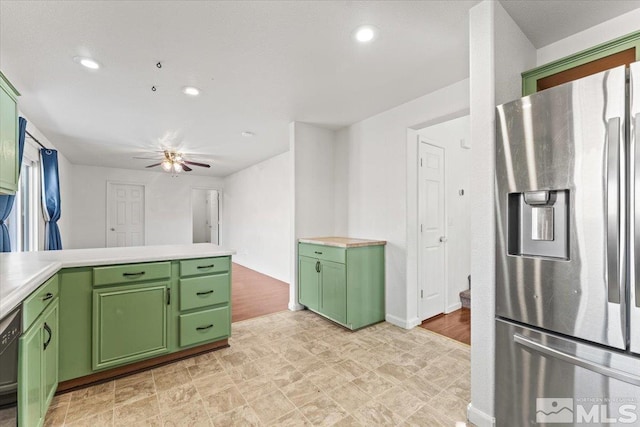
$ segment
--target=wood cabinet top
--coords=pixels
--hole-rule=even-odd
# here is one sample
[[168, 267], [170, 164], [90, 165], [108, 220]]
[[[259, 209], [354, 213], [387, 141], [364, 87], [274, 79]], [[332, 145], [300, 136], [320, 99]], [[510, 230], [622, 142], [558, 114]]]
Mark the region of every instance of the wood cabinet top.
[[315, 237], [311, 238], [300, 238], [299, 243], [305, 243], [346, 248], [356, 247], [373, 246], [386, 245], [387, 242], [383, 240], [374, 240], [343, 237]]

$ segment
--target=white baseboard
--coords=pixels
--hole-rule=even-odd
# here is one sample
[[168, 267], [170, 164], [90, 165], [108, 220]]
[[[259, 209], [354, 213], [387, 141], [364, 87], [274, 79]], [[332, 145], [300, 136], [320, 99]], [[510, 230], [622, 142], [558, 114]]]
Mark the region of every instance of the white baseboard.
[[396, 326], [406, 329], [411, 329], [419, 325], [421, 322], [417, 317], [412, 319], [406, 320], [386, 313], [385, 320], [388, 322]]
[[288, 309], [291, 311], [299, 311], [304, 309], [304, 306], [301, 305], [297, 303], [291, 303], [291, 301], [288, 305]]
[[495, 418], [481, 411], [474, 407], [472, 403], [469, 403], [467, 407], [467, 417], [469, 421], [478, 427], [495, 427]]
[[456, 302], [458, 303], [453, 304], [448, 307], [447, 308], [445, 312], [447, 314], [462, 308], [462, 306], [461, 302]]

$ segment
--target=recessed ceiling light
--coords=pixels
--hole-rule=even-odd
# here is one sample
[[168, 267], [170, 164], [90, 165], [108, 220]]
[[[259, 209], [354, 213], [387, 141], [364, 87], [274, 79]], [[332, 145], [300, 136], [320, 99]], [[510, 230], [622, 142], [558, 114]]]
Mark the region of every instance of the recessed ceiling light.
[[365, 25], [357, 28], [355, 32], [355, 38], [358, 42], [365, 43], [372, 41], [376, 36], [376, 31], [375, 27], [369, 25]]
[[194, 87], [186, 86], [188, 87], [184, 87], [182, 91], [183, 91], [184, 94], [192, 96], [198, 96], [200, 93], [199, 89], [198, 89]]
[[250, 131], [244, 131], [240, 134], [244, 137], [251, 137], [255, 136], [255, 133]]
[[90, 58], [76, 56], [73, 60], [87, 68], [91, 69], [96, 70], [100, 68], [100, 64], [96, 61]]

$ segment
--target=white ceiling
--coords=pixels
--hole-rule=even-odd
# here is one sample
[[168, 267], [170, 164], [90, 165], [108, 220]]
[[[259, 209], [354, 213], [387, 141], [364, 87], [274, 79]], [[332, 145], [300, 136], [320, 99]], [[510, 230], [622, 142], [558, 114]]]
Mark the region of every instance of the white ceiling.
[[[72, 163], [141, 169], [148, 163], [131, 157], [159, 148], [175, 148], [188, 152], [205, 154], [214, 162], [211, 170], [196, 169], [192, 172], [224, 176], [289, 149], [288, 123], [298, 120], [332, 128], [345, 126], [468, 77], [468, 9], [478, 1], [299, 1], [295, 2], [257, 1], [210, 2], [156, 1], [121, 2], [117, 1], [0, 1], [0, 6], [0, 68], [21, 91], [20, 108]], [[537, 46], [607, 19], [628, 10], [628, 2], [600, 1], [515, 1], [502, 3]], [[351, 32], [362, 23], [377, 26], [380, 36], [372, 43], [364, 46], [353, 41]], [[93, 57], [104, 66], [95, 73], [72, 61], [77, 55]], [[192, 85], [202, 89], [202, 96], [190, 99], [181, 93], [182, 86]], [[548, 28], [555, 18], [548, 10], [562, 10], [563, 24]], [[247, 129], [257, 134], [247, 139], [239, 134]], [[162, 60], [161, 70], [154, 65]]]
[[616, 0], [501, 0], [501, 3], [509, 14], [537, 49], [576, 33], [640, 7], [640, 0], [628, 0], [624, 1]]

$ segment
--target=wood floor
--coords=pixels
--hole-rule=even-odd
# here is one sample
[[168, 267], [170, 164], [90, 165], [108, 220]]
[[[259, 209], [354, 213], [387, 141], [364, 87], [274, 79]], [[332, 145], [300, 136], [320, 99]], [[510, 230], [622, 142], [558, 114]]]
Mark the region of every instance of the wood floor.
[[232, 322], [248, 319], [276, 312], [287, 310], [289, 298], [289, 284], [278, 280], [237, 264], [233, 262], [232, 273]]
[[470, 345], [470, 310], [465, 308], [460, 309], [448, 314], [441, 314], [432, 318], [423, 321], [420, 327], [464, 343]]

